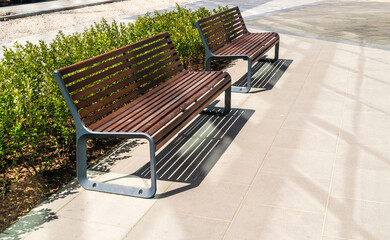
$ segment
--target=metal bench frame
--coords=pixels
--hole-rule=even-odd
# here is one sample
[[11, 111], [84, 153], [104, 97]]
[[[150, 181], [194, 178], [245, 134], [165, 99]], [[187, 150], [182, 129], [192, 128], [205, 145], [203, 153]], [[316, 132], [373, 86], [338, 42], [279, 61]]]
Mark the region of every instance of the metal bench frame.
[[[157, 188], [156, 181], [157, 177], [156, 170], [156, 142], [150, 134], [143, 132], [106, 132], [94, 131], [88, 128], [80, 116], [80, 113], [73, 100], [65, 83], [61, 73], [65, 68], [57, 70], [53, 72], [58, 85], [74, 120], [76, 128], [76, 149], [77, 171], [77, 179], [81, 186], [88, 190], [145, 198], [150, 198], [155, 195]], [[141, 188], [101, 182], [89, 180], [87, 176], [87, 140], [96, 138], [123, 138], [128, 139], [132, 138], [139, 139], [146, 139], [149, 143], [150, 164], [151, 174], [150, 178], [151, 182], [150, 188]], [[229, 113], [231, 108], [231, 103], [230, 76], [226, 73], [224, 73], [225, 79], [224, 81], [229, 81], [229, 85], [224, 85], [224, 90], [220, 89], [210, 98], [204, 101], [184, 120], [178, 119], [180, 121], [175, 129], [167, 135], [167, 139], [164, 138], [158, 147], [160, 147], [164, 144], [199, 113], [225, 115]], [[218, 112], [210, 110], [203, 110], [206, 106], [218, 96], [220, 91], [225, 91], [225, 107], [222, 112]], [[171, 41], [168, 33], [165, 32], [145, 40], [153, 41], [154, 38], [159, 37], [166, 37], [168, 41]], [[130, 49], [132, 45], [137, 45], [137, 43], [123, 47], [124, 48]], [[166, 82], [164, 82], [158, 86], [163, 86]], [[91, 58], [82, 62], [81, 63], [91, 60]], [[94, 58], [99, 58], [101, 55]], [[181, 61], [177, 59], [174, 61]]]
[[[252, 68], [252, 63], [255, 61], [261, 61], [264, 59], [261, 59], [268, 50], [273, 46], [275, 46], [275, 51], [274, 58], [270, 61], [277, 61], [279, 57], [279, 36], [276, 32], [276, 37], [271, 41], [273, 41], [269, 47], [263, 51], [258, 52], [251, 56], [250, 55], [242, 54], [233, 55], [227, 54], [219, 55], [214, 53], [210, 48], [208, 40], [204, 34], [202, 29], [201, 24], [208, 21], [214, 21], [219, 18], [221, 20], [224, 33], [223, 38], [226, 37], [228, 43], [221, 47], [228, 47], [232, 43], [247, 34], [251, 34], [247, 29], [238, 7], [235, 7], [213, 15], [196, 21], [196, 26], [200, 35], [203, 44], [205, 49], [205, 70], [210, 72], [210, 65], [212, 60], [223, 59], [242, 59], [248, 61], [247, 80], [246, 87], [232, 86], [232, 92], [249, 92], [251, 88]], [[239, 29], [233, 29], [232, 32], [228, 32], [225, 26], [230, 23], [227, 21], [234, 21], [239, 22], [236, 26], [240, 25]], [[226, 16], [233, 13], [238, 15], [233, 19], [226, 20]], [[261, 45], [261, 47], [265, 45]]]

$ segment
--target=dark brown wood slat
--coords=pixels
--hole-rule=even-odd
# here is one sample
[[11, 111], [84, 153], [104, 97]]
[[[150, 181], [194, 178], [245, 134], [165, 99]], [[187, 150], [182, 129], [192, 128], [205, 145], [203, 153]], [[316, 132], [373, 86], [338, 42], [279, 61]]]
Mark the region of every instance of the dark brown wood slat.
[[[158, 129], [168, 122], [161, 120], [165, 118], [168, 121], [181, 112], [192, 102], [192, 100], [189, 104], [188, 99], [192, 97], [198, 98], [202, 95], [198, 95], [202, 89], [206, 87], [209, 82], [214, 78], [213, 74], [207, 74], [204, 76], [195, 75], [190, 79], [190, 83], [188, 87], [182, 87], [175, 90], [176, 94], [165, 101], [160, 103], [158, 108], [151, 109], [154, 111], [148, 111], [153, 114], [151, 114], [144, 121], [137, 125], [133, 129], [141, 132], [145, 132], [150, 133], [149, 129], [155, 125]], [[166, 94], [173, 91], [171, 88], [170, 91], [161, 94]]]
[[[152, 111], [155, 106], [169, 97], [171, 95], [161, 94], [161, 93], [167, 90], [163, 90], [166, 89], [178, 88], [181, 84], [187, 84], [179, 79], [187, 79], [190, 74], [188, 71], [184, 78], [179, 78], [173, 82], [157, 90], [153, 90], [153, 94], [152, 94], [135, 104], [127, 110], [127, 112], [122, 114], [122, 115], [117, 117], [115, 122], [103, 130], [108, 131], [121, 131], [122, 128], [124, 128], [124, 125], [129, 125], [129, 124], [133, 126], [137, 124], [141, 121], [148, 116], [148, 112]], [[129, 123], [127, 122], [131, 119], [135, 119]]]
[[234, 50], [235, 52], [237, 49], [241, 51], [239, 52], [245, 52], [245, 48], [246, 49], [253, 46], [254, 45], [256, 45], [256, 41], [261, 40], [261, 38], [265, 38], [263, 37], [265, 36], [257, 35], [256, 36], [249, 33], [241, 37], [235, 41], [234, 41], [230, 44], [219, 50], [219, 52], [223, 52], [225, 54], [234, 54]]
[[[118, 99], [122, 96], [140, 86], [144, 84], [161, 75], [161, 73], [157, 72], [151, 75], [147, 78], [141, 79], [145, 72], [149, 72], [149, 69], [145, 69], [138, 73], [123, 80], [123, 81], [103, 90], [100, 92], [90, 97], [84, 101], [79, 102], [75, 107], [81, 108], [85, 107], [96, 101], [105, 97], [111, 95], [110, 97], [101, 101], [102, 106], [95, 105], [90, 109], [92, 112], [97, 110], [98, 108], [103, 107], [103, 104], [107, 105], [116, 99]], [[180, 72], [174, 69], [179, 66], [182, 62], [175, 62], [168, 65], [162, 70]], [[116, 91], [131, 83], [133, 83], [132, 85], [126, 88], [126, 90], [122, 90], [118, 92]], [[81, 117], [85, 117], [84, 113], [80, 113]], [[160, 65], [164, 65], [162, 62]]]
[[230, 22], [226, 24], [225, 23], [225, 28], [228, 33], [231, 32], [236, 31], [234, 30], [238, 28], [239, 27], [244, 27], [246, 30], [246, 26], [243, 20], [241, 19], [242, 20], [237, 20]]
[[[133, 59], [125, 63], [101, 73], [95, 76], [97, 77], [91, 77], [94, 79], [86, 79], [82, 82], [80, 82], [74, 87], [67, 87], [70, 92], [78, 89], [74, 88], [81, 88], [89, 84], [93, 83], [96, 78], [101, 79], [108, 76], [112, 75], [122, 69], [130, 68], [129, 69], [114, 76], [109, 78], [102, 82], [100, 82], [88, 88], [76, 93], [72, 95], [72, 99], [75, 101], [87, 96], [103, 87], [111, 84], [125, 77], [134, 73], [138, 68], [146, 66], [152, 63], [154, 63], [156, 55], [159, 51], [159, 50], [164, 51], [170, 49], [170, 45], [168, 45], [161, 48], [162, 49], [157, 49], [147, 54], [143, 55], [141, 59]], [[129, 68], [129, 67], [138, 62], [151, 57], [155, 57], [135, 67]], [[177, 53], [171, 49], [171, 53], [173, 54]]]
[[265, 40], [266, 36], [262, 36], [258, 35], [259, 36], [247, 36], [247, 38], [246, 39], [242, 38], [238, 39], [237, 44], [235, 44], [229, 48], [226, 49], [226, 54], [232, 54], [230, 55], [237, 54], [241, 54], [252, 55], [252, 51], [256, 51], [257, 47], [261, 46], [263, 41]]
[[241, 37], [224, 48], [221, 49], [216, 52], [216, 54], [231, 55], [236, 55], [243, 54], [250, 55], [250, 49], [254, 49], [255, 47], [260, 45], [267, 36], [264, 34], [255, 35], [250, 33]]
[[[154, 58], [152, 58], [144, 62], [143, 63], [132, 67], [123, 72], [121, 72], [109, 78], [90, 87], [80, 92], [74, 94], [72, 97], [73, 101], [78, 100], [83, 97], [85, 97], [96, 91], [103, 88], [101, 87], [104, 86], [108, 86], [120, 80], [121, 79], [128, 78], [137, 74], [136, 72], [146, 68], [157, 61], [155, 55]], [[135, 59], [137, 60], [131, 61], [130, 60], [129, 64], [134, 65], [139, 59]], [[175, 54], [176, 52], [172, 50], [165, 55]], [[140, 59], [144, 61], [144, 58], [150, 58], [150, 56], [146, 56]], [[77, 107], [83, 107], [81, 105]]]
[[[124, 105], [134, 100], [139, 97], [142, 93], [147, 91], [151, 87], [147, 86], [145, 86], [140, 88], [126, 96], [122, 98], [116, 102], [111, 104], [111, 105], [105, 107], [104, 111], [99, 111], [94, 113], [94, 115], [84, 119], [83, 120], [87, 126], [91, 124], [104, 117], [111, 112], [119, 108], [124, 108], [125, 106]], [[168, 76], [175, 75], [171, 72], [172, 73], [168, 73], [165, 75], [161, 76], [158, 80], [159, 84], [161, 81], [161, 83], [165, 81]]]
[[[165, 84], [157, 87], [153, 89], [153, 91], [148, 92], [141, 96], [136, 99], [129, 104], [123, 107], [111, 114], [101, 119], [89, 126], [90, 129], [96, 131], [104, 131], [104, 129], [108, 126], [110, 122], [114, 121], [118, 121], [122, 118], [121, 114], [128, 110], [130, 108], [138, 104], [146, 98], [154, 94], [155, 94], [155, 92], [164, 87], [166, 87]], [[183, 71], [178, 74], [174, 76], [169, 76], [167, 77], [173, 77], [168, 81], [165, 83], [168, 85], [175, 81], [175, 79], [179, 78], [187, 74], [189, 72], [187, 71]]]
[[163, 146], [166, 142], [176, 134], [187, 124], [196, 116], [207, 106], [215, 99], [212, 96], [218, 95], [225, 91], [226, 89], [230, 87], [230, 77], [229, 75], [225, 78], [227, 83], [224, 85], [221, 84], [221, 87], [216, 87], [212, 88], [207, 96], [209, 98], [203, 98], [203, 101], [197, 101], [189, 110], [184, 112], [161, 130], [154, 135], [153, 134], [153, 138], [156, 143], [156, 148], [157, 150]]
[[265, 47], [261, 49], [261, 52], [259, 52], [258, 56], [254, 56], [253, 61], [257, 61], [258, 60], [268, 51], [275, 45], [279, 42], [279, 38], [274, 38], [273, 40], [267, 43], [267, 45], [263, 46]]
[[248, 48], [248, 54], [252, 56], [252, 58], [259, 52], [267, 46], [268, 46], [270, 42], [273, 38], [273, 37], [269, 35], [265, 37], [261, 43], [261, 46], [259, 45], [254, 44], [251, 48]]
[[[137, 62], [145, 60], [150, 57], [154, 57], [154, 54], [146, 54], [142, 56], [141, 56], [136, 59], [133, 59], [127, 62], [122, 63], [122, 64], [109, 69], [96, 75], [94, 75], [88, 78], [67, 87], [68, 91], [72, 92], [93, 83], [94, 82], [98, 81], [103, 78], [113, 74], [124, 69], [127, 69]], [[171, 50], [173, 55], [175, 52], [176, 54], [175, 50]], [[126, 71], [131, 71], [131, 69]]]
[[224, 23], [221, 21], [219, 22], [212, 27], [214, 28], [209, 30], [211, 31], [207, 31], [204, 35], [206, 39], [209, 39], [213, 37], [214, 35], [219, 34], [222, 32], [225, 32], [225, 30], [223, 26]]
[[[100, 64], [76, 73], [67, 77], [63, 78], [65, 84], [69, 84], [77, 80], [85, 77], [92, 74], [107, 68], [111, 66], [134, 57], [147, 51], [151, 50], [155, 48], [162, 47], [168, 43], [165, 39], [165, 38], [157, 41], [149, 45], [140, 46], [139, 48], [134, 51], [132, 51], [129, 53], [124, 52], [111, 57], [111, 58], [116, 57], [116, 58], [109, 60], [105, 62], [100, 62]], [[169, 44], [171, 49], [173, 46], [173, 44]]]
[[238, 7], [234, 7], [232, 8], [219, 13], [206, 17], [197, 21], [200, 23], [203, 23], [209, 20], [220, 16], [230, 12], [237, 11], [238, 9]]
[[[214, 41], [209, 43], [209, 45], [208, 43], [210, 49], [216, 49], [220, 48], [220, 46], [223, 46], [229, 43], [227, 38], [226, 34], [223, 33], [220, 37], [219, 35], [218, 38], [214, 39]], [[212, 50], [214, 51], [216, 50]]]
[[241, 26], [237, 26], [234, 30], [233, 28], [230, 32], [230, 30], [228, 30], [227, 34], [229, 37], [230, 42], [234, 41], [236, 39], [240, 36], [244, 35], [244, 34], [248, 33], [248, 32], [245, 26], [243, 25], [239, 25]]
[[[131, 89], [127, 88], [122, 91], [116, 93], [84, 109], [79, 112], [80, 116], [83, 118], [95, 112], [99, 109], [111, 103], [122, 96], [130, 91], [130, 90]], [[176, 59], [176, 57], [171, 57], [149, 68], [144, 70], [144, 71], [148, 71], [152, 72], [158, 68], [171, 63], [178, 65], [182, 63], [178, 61], [172, 63], [171, 59]], [[99, 110], [100, 113], [101, 111], [103, 115], [110, 113], [110, 110], [101, 109], [103, 110]], [[130, 77], [135, 79], [138, 75]], [[150, 79], [152, 83], [154, 79]]]
[[151, 42], [159, 38], [164, 38], [168, 36], [169, 36], [168, 32], [164, 32], [157, 35], [140, 41], [123, 47], [117, 49], [97, 56], [68, 66], [57, 70], [61, 76], [63, 76], [67, 74], [81, 69], [94, 64], [100, 62], [113, 56], [121, 54], [130, 50]]
[[[222, 81], [221, 76], [222, 72], [217, 72], [213, 74], [210, 74], [209, 79], [207, 79], [197, 86], [195, 86], [191, 89], [187, 89], [186, 91], [182, 93], [187, 99], [181, 98], [181, 102], [174, 102], [175, 104], [168, 108], [168, 107], [158, 115], [159, 118], [149, 122], [148, 124], [143, 124], [139, 131], [146, 132], [152, 136], [157, 130], [161, 128], [165, 125], [181, 112], [186, 111], [188, 107], [208, 91], [214, 86], [218, 85], [218, 83]], [[192, 80], [199, 81], [197, 76]]]
[[231, 34], [229, 33], [231, 41], [233, 41], [244, 35], [248, 33], [248, 29], [247, 31], [246, 27], [242, 26], [242, 27], [239, 28], [241, 29], [237, 29], [237, 31], [233, 34]]
[[222, 19], [216, 19], [215, 24], [208, 26], [204, 28], [202, 28], [202, 32], [203, 32], [206, 37], [207, 35], [207, 34], [213, 31], [221, 29], [220, 28], [222, 23]]
[[215, 19], [211, 22], [207, 23], [208, 24], [211, 26], [207, 28], [203, 28], [202, 30], [207, 40], [210, 36], [212, 36], [222, 31], [226, 32], [226, 26], [225, 28], [226, 21], [224, 18], [220, 17]]
[[[119, 125], [113, 129], [112, 127], [110, 131], [129, 131], [131, 128], [133, 131], [140, 130], [136, 128], [142, 124], [150, 123], [149, 121], [145, 122], [147, 117], [157, 114], [162, 108], [166, 108], [170, 101], [179, 95], [181, 93], [177, 90], [181, 88], [187, 89], [193, 86], [190, 85], [194, 83], [190, 82], [194, 73], [190, 73], [183, 77], [176, 80], [175, 83], [161, 89], [157, 92], [155, 96], [150, 96], [149, 99], [145, 99], [146, 104], [143, 102], [138, 103], [138, 105], [144, 104], [141, 106], [139, 106], [137, 110], [131, 113], [132, 114], [125, 117], [134, 119], [131, 124], [123, 124]], [[206, 75], [205, 72], [201, 74]]]

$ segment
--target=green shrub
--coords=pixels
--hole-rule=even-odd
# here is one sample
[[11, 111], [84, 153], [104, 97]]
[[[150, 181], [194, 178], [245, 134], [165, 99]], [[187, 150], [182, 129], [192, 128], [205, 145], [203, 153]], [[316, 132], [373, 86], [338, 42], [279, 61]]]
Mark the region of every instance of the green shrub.
[[[66, 155], [75, 148], [75, 129], [69, 111], [54, 79], [52, 72], [57, 69], [103, 53], [165, 31], [170, 33], [175, 46], [185, 65], [190, 65], [203, 54], [204, 50], [195, 25], [195, 20], [212, 14], [213, 13], [203, 8], [194, 11], [178, 6], [175, 10], [162, 13], [154, 12], [138, 18], [134, 24], [116, 23], [115, 21], [110, 24], [104, 20], [86, 29], [81, 33], [65, 35], [60, 31], [52, 42], [48, 44], [44, 42], [33, 44], [28, 42], [24, 45], [15, 44], [13, 48], [4, 48], [4, 56], [0, 61], [0, 177], [9, 169], [19, 165], [23, 166], [33, 174], [45, 169], [49, 169], [55, 164], [60, 164], [57, 156]], [[6, 185], [6, 178], [4, 175], [0, 180], [0, 187]], [[227, 7], [220, 7], [212, 11], [215, 13], [227, 9]]]

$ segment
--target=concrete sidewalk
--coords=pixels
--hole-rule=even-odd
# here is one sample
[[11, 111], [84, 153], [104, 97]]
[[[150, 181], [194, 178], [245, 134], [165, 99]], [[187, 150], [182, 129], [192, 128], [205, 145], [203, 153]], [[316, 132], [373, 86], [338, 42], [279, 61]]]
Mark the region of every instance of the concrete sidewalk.
[[[281, 32], [280, 60], [274, 63], [256, 63], [253, 81], [255, 86], [249, 94], [232, 93], [232, 112], [226, 117], [200, 116], [195, 120], [158, 154], [159, 164], [158, 193], [154, 199], [143, 199], [86, 191], [73, 182], [5, 231], [0, 234], [1, 239], [229, 239], [316, 239], [329, 240], [352, 239], [390, 239], [390, 116], [390, 50], [344, 39], [335, 33], [330, 37], [320, 30], [316, 38], [288, 34], [287, 28], [299, 23], [299, 15], [293, 12], [318, 6], [313, 4], [301, 8], [297, 6], [269, 11], [272, 15], [254, 11], [260, 7], [247, 8], [244, 13], [251, 18], [252, 31], [273, 27], [271, 20], [263, 27], [261, 19], [284, 14], [286, 23], [290, 17], [290, 24], [283, 28], [283, 24], [276, 25]], [[102, 160], [101, 164], [90, 170], [91, 176], [100, 180], [128, 184], [148, 184], [141, 176], [148, 158], [146, 144], [129, 142]], [[234, 81], [239, 79], [245, 72], [245, 62], [238, 62], [228, 69]], [[168, 169], [161, 166], [168, 161], [188, 163], [187, 167], [178, 166]], [[268, 1], [263, 5], [272, 6], [284, 1]], [[331, 1], [324, 1], [322, 7], [332, 7]], [[390, 10], [390, 4], [383, 4], [382, 11]], [[318, 16], [319, 21], [329, 17], [324, 13]], [[363, 30], [355, 32], [364, 38], [366, 34]]]

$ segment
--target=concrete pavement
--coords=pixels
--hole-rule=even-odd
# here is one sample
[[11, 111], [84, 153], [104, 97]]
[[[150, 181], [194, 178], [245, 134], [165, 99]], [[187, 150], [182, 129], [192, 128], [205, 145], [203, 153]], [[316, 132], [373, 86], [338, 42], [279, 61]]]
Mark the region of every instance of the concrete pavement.
[[[158, 193], [154, 199], [141, 199], [86, 191], [73, 182], [0, 235], [4, 239], [292, 239], [318, 239], [329, 240], [352, 239], [390, 239], [390, 129], [390, 94], [390, 53], [379, 39], [387, 39], [376, 32], [372, 38], [375, 46], [358, 40], [370, 37], [363, 29], [353, 31], [362, 38], [344, 38], [348, 28], [334, 32], [330, 37], [328, 30], [337, 26], [318, 20], [318, 29], [313, 33], [310, 27], [303, 24], [308, 19], [299, 17], [306, 8], [332, 8], [334, 1], [298, 2], [293, 6], [287, 1], [263, 1], [243, 10], [254, 32], [262, 28], [281, 30], [280, 60], [275, 63], [256, 64], [255, 86], [249, 94], [232, 93], [232, 112], [226, 117], [200, 116], [195, 120], [158, 154], [159, 170]], [[147, 145], [140, 142], [136, 144], [127, 143], [101, 161], [100, 165], [90, 170], [91, 176], [102, 180], [127, 184], [148, 184], [142, 175], [147, 159]], [[228, 70], [236, 81], [245, 73], [245, 62], [237, 62]], [[338, 11], [362, 7], [364, 3], [380, 3], [373, 1], [349, 1], [344, 5], [339, 5]], [[329, 14], [317, 12], [315, 19], [329, 19]], [[381, 0], [383, 12], [390, 10], [390, 4]], [[179, 164], [170, 169], [163, 168], [169, 161]], [[279, 15], [283, 16], [283, 23], [273, 22]], [[286, 33], [298, 29], [301, 36]], [[305, 24], [316, 25], [312, 20]]]

